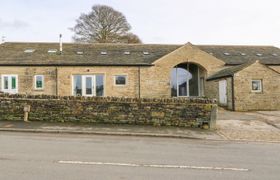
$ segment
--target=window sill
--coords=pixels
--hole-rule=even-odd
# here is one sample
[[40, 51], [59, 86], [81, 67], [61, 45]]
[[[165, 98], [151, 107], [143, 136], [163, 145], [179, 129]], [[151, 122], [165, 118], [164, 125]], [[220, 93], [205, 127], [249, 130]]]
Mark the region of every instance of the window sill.
[[44, 89], [32, 89], [35, 91], [44, 91]]
[[128, 85], [124, 84], [126, 85], [116, 85], [116, 84], [113, 86], [118, 87], [126, 87]]

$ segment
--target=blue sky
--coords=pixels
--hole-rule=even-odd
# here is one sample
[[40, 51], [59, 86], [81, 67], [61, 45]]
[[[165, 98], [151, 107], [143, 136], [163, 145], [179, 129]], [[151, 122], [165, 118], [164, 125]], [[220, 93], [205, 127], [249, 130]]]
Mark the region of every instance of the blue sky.
[[126, 16], [128, 21], [133, 27], [132, 31], [136, 34], [146, 43], [183, 44], [181, 43], [191, 42], [195, 44], [223, 44], [274, 45], [280, 47], [280, 12], [279, 10], [280, 2], [276, 0], [40, 0], [2, 0], [0, 4], [0, 36], [6, 36], [6, 41], [58, 41], [58, 36], [61, 32], [65, 42], [70, 42], [73, 34], [68, 28], [75, 26], [75, 20], [79, 17], [82, 12], [89, 12], [92, 5], [99, 4], [104, 4], [109, 5], [120, 11]]

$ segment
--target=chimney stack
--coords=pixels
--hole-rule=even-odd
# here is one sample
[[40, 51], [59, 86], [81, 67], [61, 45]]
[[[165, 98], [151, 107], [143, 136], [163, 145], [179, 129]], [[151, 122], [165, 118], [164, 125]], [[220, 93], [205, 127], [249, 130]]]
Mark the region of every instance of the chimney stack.
[[60, 51], [60, 54], [62, 54], [63, 49], [62, 38], [62, 34], [59, 35]]

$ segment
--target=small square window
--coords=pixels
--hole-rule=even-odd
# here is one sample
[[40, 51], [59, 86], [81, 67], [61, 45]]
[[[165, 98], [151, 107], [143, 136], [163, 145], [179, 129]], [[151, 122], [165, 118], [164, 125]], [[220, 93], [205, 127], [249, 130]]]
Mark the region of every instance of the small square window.
[[44, 76], [42, 75], [36, 75], [35, 78], [35, 88], [36, 90], [40, 90], [44, 88]]
[[262, 80], [252, 80], [252, 90], [251, 88], [252, 92], [262, 92]]
[[121, 86], [122, 85], [126, 85], [127, 81], [127, 76], [125, 75], [116, 75], [115, 78], [115, 85], [120, 85]]

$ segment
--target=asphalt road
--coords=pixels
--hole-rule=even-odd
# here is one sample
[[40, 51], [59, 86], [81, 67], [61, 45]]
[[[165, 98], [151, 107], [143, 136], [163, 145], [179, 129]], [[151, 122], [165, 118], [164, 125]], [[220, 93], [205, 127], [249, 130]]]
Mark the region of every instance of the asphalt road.
[[0, 132], [0, 180], [83, 180], [124, 179], [131, 180], [135, 179], [156, 180], [196, 179], [219, 180], [241, 180], [256, 179], [280, 180], [280, 144], [266, 143], [242, 143], [223, 141], [209, 141], [180, 139], [158, 138], [136, 137], [102, 136], [71, 135], [51, 134], [13, 133]]

